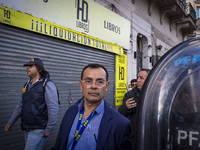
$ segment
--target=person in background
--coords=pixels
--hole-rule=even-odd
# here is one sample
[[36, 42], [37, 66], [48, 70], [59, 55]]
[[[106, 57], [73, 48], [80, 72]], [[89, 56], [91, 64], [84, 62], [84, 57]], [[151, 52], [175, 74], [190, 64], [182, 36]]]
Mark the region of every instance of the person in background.
[[22, 98], [17, 105], [11, 117], [8, 122], [4, 127], [4, 131], [9, 131], [14, 124], [17, 120], [17, 119], [21, 117], [21, 127], [25, 132], [25, 150], [41, 150], [47, 138], [47, 137], [51, 135], [56, 124], [59, 110], [58, 97], [57, 89], [54, 83], [49, 79], [50, 77], [49, 73], [45, 69], [42, 61], [38, 58], [34, 58], [27, 63], [23, 65], [27, 67], [26, 68], [27, 74], [30, 78], [22, 90]]
[[128, 91], [125, 95], [123, 100], [123, 104], [118, 108], [118, 111], [123, 115], [131, 120], [131, 136], [132, 148], [133, 150], [137, 150], [138, 149], [137, 146], [138, 125], [140, 105], [141, 91], [144, 83], [146, 79], [148, 74], [151, 71], [148, 69], [143, 69], [138, 73], [137, 78], [137, 86], [130, 91]]
[[104, 96], [108, 88], [109, 84], [108, 77], [108, 73], [105, 67], [99, 64], [89, 64], [82, 70], [80, 82], [80, 87], [83, 93], [83, 97], [79, 100], [67, 110], [63, 118], [56, 141], [55, 145], [51, 150], [131, 150], [130, 127], [130, 121], [125, 117], [113, 109], [104, 98]]
[[130, 82], [129, 86], [128, 89], [129, 87], [128, 91], [129, 91], [136, 87], [137, 85], [137, 79], [132, 79]]

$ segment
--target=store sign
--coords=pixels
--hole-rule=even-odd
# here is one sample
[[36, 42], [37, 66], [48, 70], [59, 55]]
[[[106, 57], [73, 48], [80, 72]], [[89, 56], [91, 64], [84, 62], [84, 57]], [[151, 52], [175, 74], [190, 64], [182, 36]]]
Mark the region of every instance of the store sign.
[[[106, 51], [117, 54], [122, 54], [123, 48], [119, 46], [93, 37], [83, 33], [78, 32], [68, 28], [63, 27], [40, 18], [35, 17], [12, 9], [4, 7], [0, 5], [0, 22], [21, 28], [31, 31], [50, 36], [54, 37], [73, 42], [81, 44], [88, 46]], [[82, 20], [86, 21], [86, 18], [82, 18]]]
[[97, 3], [92, 0], [57, 0], [59, 1], [53, 0], [49, 1], [35, 0], [30, 1], [24, 0], [1, 0], [1, 5], [27, 14], [31, 14], [33, 16], [39, 18], [43, 18], [40, 20], [44, 20], [55, 23], [57, 25], [83, 33], [96, 38], [101, 39], [109, 43], [112, 43], [120, 46], [126, 49], [129, 49], [130, 41], [130, 21], [124, 18], [109, 10]]
[[116, 55], [116, 89], [115, 93], [116, 101], [116, 106], [122, 105], [123, 103], [123, 98], [125, 94], [127, 91], [127, 55], [125, 54], [121, 55]]

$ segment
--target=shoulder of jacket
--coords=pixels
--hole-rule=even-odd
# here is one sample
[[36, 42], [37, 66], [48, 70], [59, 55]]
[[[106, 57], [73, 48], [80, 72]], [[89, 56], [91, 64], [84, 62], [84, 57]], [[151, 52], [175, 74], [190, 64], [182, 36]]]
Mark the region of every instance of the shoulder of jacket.
[[107, 114], [109, 112], [112, 116], [112, 117], [116, 119], [120, 117], [121, 118], [125, 118], [126, 120], [126, 117], [125, 117], [111, 107], [111, 106], [105, 99], [105, 109], [107, 109]]
[[112, 108], [111, 108], [110, 112], [112, 116], [114, 122], [118, 122], [120, 124], [126, 124], [130, 122], [131, 121], [124, 116]]

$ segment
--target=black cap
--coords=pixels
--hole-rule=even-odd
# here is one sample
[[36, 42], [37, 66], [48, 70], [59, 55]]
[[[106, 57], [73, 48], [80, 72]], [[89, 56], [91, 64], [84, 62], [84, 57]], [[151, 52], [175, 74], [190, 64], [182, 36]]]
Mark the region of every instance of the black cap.
[[43, 62], [38, 58], [32, 58], [34, 59], [29, 59], [31, 60], [27, 63], [22, 66], [24, 66], [37, 65], [43, 67], [44, 67]]

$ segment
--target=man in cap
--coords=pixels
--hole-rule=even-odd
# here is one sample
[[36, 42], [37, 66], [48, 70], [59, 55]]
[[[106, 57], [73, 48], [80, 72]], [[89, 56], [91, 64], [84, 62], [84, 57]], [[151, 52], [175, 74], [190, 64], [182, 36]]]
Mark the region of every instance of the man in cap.
[[54, 83], [49, 79], [50, 77], [49, 73], [45, 69], [42, 61], [38, 58], [34, 58], [27, 63], [23, 65], [26, 66], [27, 74], [30, 78], [22, 90], [22, 99], [18, 103], [11, 117], [5, 127], [3, 131], [9, 131], [14, 124], [17, 120], [17, 119], [21, 117], [21, 127], [25, 132], [25, 150], [41, 150], [46, 140], [46, 138], [52, 134], [55, 124], [56, 124], [59, 110], [58, 97], [57, 89]]

